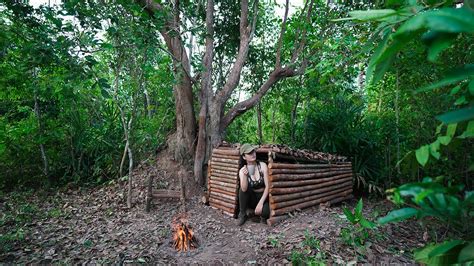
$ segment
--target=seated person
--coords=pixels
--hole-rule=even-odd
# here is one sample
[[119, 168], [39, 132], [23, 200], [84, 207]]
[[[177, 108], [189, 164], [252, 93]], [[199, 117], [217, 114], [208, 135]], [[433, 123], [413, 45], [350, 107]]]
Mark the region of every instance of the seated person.
[[256, 146], [248, 144], [243, 144], [240, 148], [240, 154], [245, 161], [245, 165], [239, 171], [240, 186], [239, 195], [239, 207], [240, 209], [238, 225], [242, 225], [246, 222], [247, 218], [246, 212], [247, 208], [255, 208], [255, 215], [262, 217], [261, 218], [261, 222], [266, 222], [267, 217], [269, 219], [270, 211], [268, 200], [269, 189], [268, 184], [268, 168], [266, 163], [256, 161]]

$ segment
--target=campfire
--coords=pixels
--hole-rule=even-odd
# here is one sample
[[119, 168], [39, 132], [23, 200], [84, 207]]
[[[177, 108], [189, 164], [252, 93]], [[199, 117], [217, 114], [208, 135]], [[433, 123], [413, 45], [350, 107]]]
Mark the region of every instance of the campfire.
[[173, 245], [176, 250], [180, 252], [182, 251], [186, 251], [197, 248], [198, 244], [197, 238], [194, 235], [192, 228], [188, 223], [188, 219], [183, 215], [179, 215], [175, 217], [172, 223], [173, 235]]

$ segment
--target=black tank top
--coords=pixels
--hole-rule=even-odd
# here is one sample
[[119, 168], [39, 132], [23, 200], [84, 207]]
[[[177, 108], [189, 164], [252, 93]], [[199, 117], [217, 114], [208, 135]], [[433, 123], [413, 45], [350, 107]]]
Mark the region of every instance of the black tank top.
[[249, 187], [253, 189], [259, 189], [265, 187], [264, 179], [263, 175], [264, 175], [262, 170], [261, 167], [260, 162], [257, 162], [257, 166], [260, 176], [260, 178], [259, 179], [255, 181], [251, 179], [250, 173], [248, 173], [247, 178]]

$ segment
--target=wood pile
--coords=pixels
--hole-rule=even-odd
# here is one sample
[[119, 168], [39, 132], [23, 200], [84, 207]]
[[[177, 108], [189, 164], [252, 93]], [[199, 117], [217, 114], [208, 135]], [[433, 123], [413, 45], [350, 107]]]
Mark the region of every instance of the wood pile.
[[238, 173], [241, 163], [241, 159], [238, 148], [221, 146], [221, 147], [214, 149], [212, 154], [208, 171], [208, 188], [209, 202], [210, 206], [221, 210], [225, 213], [233, 217], [237, 216], [238, 206], [238, 192], [239, 186], [238, 177]]
[[[351, 198], [353, 181], [352, 165], [345, 157], [324, 153], [305, 150], [297, 150], [281, 145], [262, 145], [257, 150], [257, 157], [267, 163], [269, 171], [269, 189], [270, 217], [267, 221], [270, 226], [286, 218], [288, 213], [324, 203], [336, 203]], [[243, 163], [239, 153], [239, 145], [224, 144], [213, 151], [208, 170], [208, 182], [209, 202], [211, 206], [222, 210], [227, 214], [237, 217], [238, 209], [238, 191], [239, 187], [238, 172]]]

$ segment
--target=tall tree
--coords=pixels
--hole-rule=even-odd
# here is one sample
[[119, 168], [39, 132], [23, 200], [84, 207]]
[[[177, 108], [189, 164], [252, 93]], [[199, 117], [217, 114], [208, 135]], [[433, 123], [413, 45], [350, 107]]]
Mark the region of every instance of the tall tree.
[[[202, 79], [200, 91], [201, 108], [199, 118], [199, 130], [198, 135], [195, 129], [195, 118], [193, 106], [192, 88], [193, 78], [191, 77], [189, 59], [184, 47], [185, 40], [180, 33], [181, 9], [179, 0], [167, 5], [163, 5], [150, 0], [141, 0], [139, 1], [151, 15], [157, 12], [165, 15], [164, 25], [161, 32], [170, 53], [173, 57], [177, 81], [174, 88], [176, 108], [176, 139], [175, 154], [178, 159], [183, 159], [182, 154], [189, 154], [189, 151], [195, 151], [194, 169], [195, 179], [199, 184], [204, 184], [203, 169], [204, 163], [212, 148], [218, 146], [224, 137], [227, 127], [239, 116], [258, 104], [262, 98], [274, 84], [285, 78], [299, 75], [303, 73], [308, 61], [303, 52], [305, 48], [307, 31], [305, 25], [310, 23], [314, 0], [307, 2], [301, 13], [301, 27], [295, 33], [296, 40], [292, 51], [282, 51], [283, 41], [287, 27], [289, 0], [286, 1], [284, 17], [281, 26], [280, 35], [275, 50], [275, 66], [266, 79], [255, 93], [248, 99], [237, 103], [225, 112], [226, 105], [239, 84], [242, 72], [247, 59], [251, 42], [254, 36], [257, 23], [259, 4], [259, 0], [254, 0], [251, 19], [248, 0], [240, 0], [239, 41], [239, 48], [229, 73], [221, 88], [211, 88], [211, 81], [213, 69], [212, 64], [214, 52], [213, 38], [214, 28], [213, 23], [215, 10], [213, 0], [208, 0], [206, 7], [206, 48], [201, 75]], [[197, 149], [194, 149], [196, 135], [198, 136], [197, 143]], [[289, 56], [289, 60], [284, 60], [285, 55]]]

